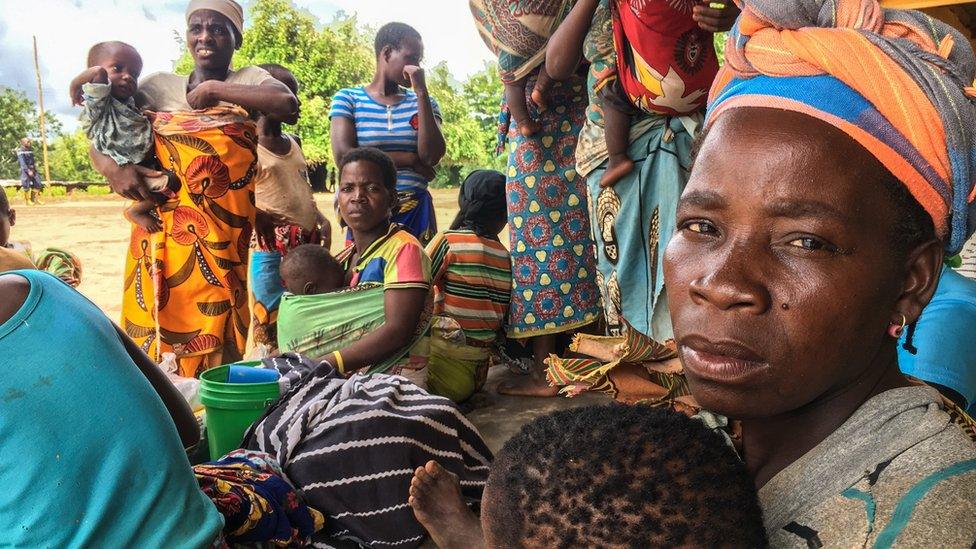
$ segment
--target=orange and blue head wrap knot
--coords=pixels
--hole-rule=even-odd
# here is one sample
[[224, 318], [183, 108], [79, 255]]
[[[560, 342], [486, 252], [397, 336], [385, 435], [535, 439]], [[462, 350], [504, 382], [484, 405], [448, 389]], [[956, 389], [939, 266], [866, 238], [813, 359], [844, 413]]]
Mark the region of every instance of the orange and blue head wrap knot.
[[950, 254], [957, 252], [976, 228], [974, 181], [976, 174], [976, 105], [973, 101], [976, 61], [970, 43], [955, 29], [918, 11], [882, 9], [876, 0], [735, 0], [743, 10], [726, 44], [726, 62], [713, 84], [709, 100], [708, 124], [729, 109], [740, 107], [768, 107], [800, 112], [828, 123], [851, 136], [898, 178], [931, 216], [937, 232]]

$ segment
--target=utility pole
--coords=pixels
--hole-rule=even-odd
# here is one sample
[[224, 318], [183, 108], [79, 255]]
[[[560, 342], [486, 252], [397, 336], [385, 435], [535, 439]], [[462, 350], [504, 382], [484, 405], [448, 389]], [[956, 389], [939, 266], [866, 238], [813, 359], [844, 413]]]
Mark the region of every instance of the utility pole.
[[50, 177], [48, 161], [48, 150], [45, 123], [45, 113], [41, 80], [38, 57], [36, 34], [33, 38], [33, 49], [34, 61], [37, 85], [38, 100], [40, 115], [39, 113], [40, 130], [42, 145], [45, 182], [50, 182]]

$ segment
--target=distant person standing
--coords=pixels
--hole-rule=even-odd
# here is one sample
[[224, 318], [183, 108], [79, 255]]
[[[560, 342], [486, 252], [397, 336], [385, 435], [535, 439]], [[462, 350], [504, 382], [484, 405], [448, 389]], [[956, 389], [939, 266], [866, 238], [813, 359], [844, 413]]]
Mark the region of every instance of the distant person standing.
[[31, 140], [26, 137], [21, 139], [21, 147], [16, 151], [20, 172], [21, 185], [26, 205], [43, 204], [39, 197], [39, 192], [43, 189], [43, 185], [39, 177], [36, 166]]
[[428, 243], [437, 231], [432, 197], [428, 190], [428, 184], [434, 177], [434, 168], [445, 154], [446, 146], [440, 127], [441, 115], [436, 101], [429, 96], [423, 69], [418, 66], [423, 59], [424, 47], [420, 34], [407, 24], [393, 22], [380, 27], [375, 39], [376, 69], [372, 82], [365, 86], [339, 90], [333, 98], [330, 116], [332, 148], [336, 166], [347, 152], [358, 147], [372, 147], [380, 149], [392, 159], [397, 169], [397, 194], [392, 221], [402, 225], [423, 244]]

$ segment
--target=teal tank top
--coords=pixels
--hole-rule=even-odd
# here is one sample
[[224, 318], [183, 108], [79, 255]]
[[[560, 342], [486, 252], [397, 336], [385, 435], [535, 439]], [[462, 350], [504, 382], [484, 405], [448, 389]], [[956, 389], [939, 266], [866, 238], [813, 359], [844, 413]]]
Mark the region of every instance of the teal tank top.
[[124, 349], [113, 325], [95, 305], [58, 279], [41, 271], [14, 271], [1, 276], [21, 276], [30, 282], [30, 293], [20, 310], [0, 328], [0, 547], [205, 547], [213, 543], [223, 527], [223, 518], [197, 484], [174, 423], [158, 395]]

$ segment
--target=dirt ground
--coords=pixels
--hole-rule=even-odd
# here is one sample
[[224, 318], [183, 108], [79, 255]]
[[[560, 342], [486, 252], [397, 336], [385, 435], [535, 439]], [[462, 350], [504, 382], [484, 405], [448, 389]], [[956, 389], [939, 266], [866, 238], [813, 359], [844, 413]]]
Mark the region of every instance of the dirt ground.
[[[17, 213], [17, 222], [12, 231], [11, 240], [29, 242], [33, 248], [58, 247], [70, 251], [79, 257], [83, 265], [83, 281], [79, 290], [101, 308], [110, 318], [118, 320], [120, 316], [124, 264], [130, 229], [122, 214], [127, 202], [119, 198], [107, 197], [103, 199], [65, 200], [40, 206], [28, 207], [16, 199], [11, 201]], [[457, 211], [457, 189], [434, 189], [433, 193], [439, 228], [444, 229], [449, 225]], [[333, 194], [316, 194], [316, 202], [333, 224], [333, 252], [340, 250], [341, 239], [332, 206]]]

